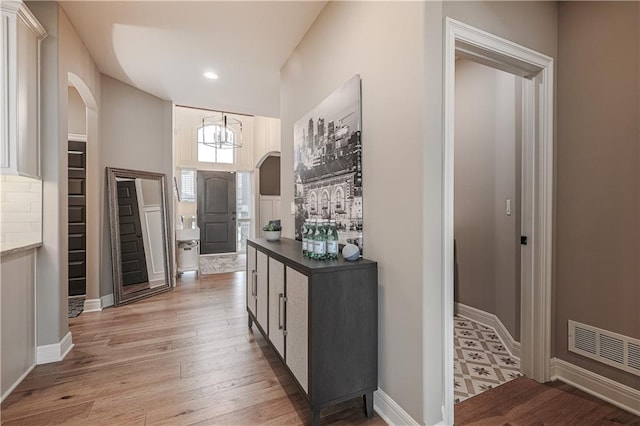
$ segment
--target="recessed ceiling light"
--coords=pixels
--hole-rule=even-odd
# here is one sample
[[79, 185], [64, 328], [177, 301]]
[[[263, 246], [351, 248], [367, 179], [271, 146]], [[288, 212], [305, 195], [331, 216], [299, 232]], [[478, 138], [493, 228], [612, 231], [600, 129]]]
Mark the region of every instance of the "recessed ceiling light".
[[219, 78], [217, 74], [213, 72], [206, 72], [202, 75], [204, 75], [204, 77], [211, 79], [217, 79]]

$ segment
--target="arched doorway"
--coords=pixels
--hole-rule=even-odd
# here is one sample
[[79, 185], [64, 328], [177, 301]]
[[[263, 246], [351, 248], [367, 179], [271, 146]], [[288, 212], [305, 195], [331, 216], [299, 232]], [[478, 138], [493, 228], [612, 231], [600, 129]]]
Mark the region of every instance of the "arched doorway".
[[[68, 72], [68, 138], [69, 148], [66, 167], [85, 170], [69, 171], [69, 278], [69, 291], [74, 283], [76, 287], [74, 292], [78, 293], [78, 287], [83, 288], [85, 297], [84, 311], [95, 311], [101, 309], [99, 281], [100, 271], [100, 223], [101, 202], [98, 133], [98, 106], [94, 96], [85, 82], [75, 74]], [[84, 228], [84, 236], [77, 236], [82, 233]], [[84, 151], [77, 149], [84, 146]]]

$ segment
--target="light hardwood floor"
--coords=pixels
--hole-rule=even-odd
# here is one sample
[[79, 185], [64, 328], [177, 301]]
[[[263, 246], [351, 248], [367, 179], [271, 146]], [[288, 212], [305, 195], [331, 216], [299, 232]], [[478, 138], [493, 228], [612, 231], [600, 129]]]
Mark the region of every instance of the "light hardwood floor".
[[[245, 272], [180, 279], [175, 290], [133, 304], [92, 313], [84, 313], [69, 322], [75, 347], [62, 362], [38, 366], [2, 404], [0, 414], [3, 425], [81, 424], [86, 425], [157, 425], [216, 424], [233, 425], [274, 424], [310, 424], [310, 412], [306, 402], [272, 350], [256, 328], [248, 329], [245, 302]], [[358, 398], [323, 410], [321, 424], [360, 424], [383, 425], [382, 419], [376, 415], [371, 419], [365, 418], [362, 400]]]

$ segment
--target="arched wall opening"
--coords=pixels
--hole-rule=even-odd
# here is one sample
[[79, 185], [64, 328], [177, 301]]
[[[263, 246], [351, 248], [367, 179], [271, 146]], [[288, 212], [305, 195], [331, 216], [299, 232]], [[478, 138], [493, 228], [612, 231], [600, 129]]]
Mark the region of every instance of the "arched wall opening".
[[262, 227], [271, 220], [278, 219], [282, 220], [280, 186], [280, 178], [281, 174], [280, 167], [280, 152], [276, 151], [270, 151], [263, 155], [256, 164], [256, 187], [257, 208], [256, 215], [257, 219], [256, 224], [256, 236], [262, 236]]
[[[101, 225], [102, 221], [99, 156], [100, 148], [98, 142], [98, 106], [96, 100], [88, 86], [80, 77], [73, 73], [68, 72], [68, 86], [76, 91], [85, 107], [84, 116], [84, 126], [71, 123], [73, 114], [72, 97], [68, 99], [69, 114], [68, 141], [78, 141], [86, 143], [85, 163], [85, 235], [85, 261], [86, 296], [84, 307], [84, 311], [93, 311], [101, 309], [99, 280], [100, 270]], [[68, 282], [63, 284], [69, 286]]]

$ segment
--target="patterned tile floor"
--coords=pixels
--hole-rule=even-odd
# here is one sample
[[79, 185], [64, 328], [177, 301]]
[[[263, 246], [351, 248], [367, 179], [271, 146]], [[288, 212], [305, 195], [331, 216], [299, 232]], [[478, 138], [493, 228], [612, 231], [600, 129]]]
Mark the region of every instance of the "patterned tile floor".
[[454, 367], [454, 386], [455, 402], [457, 403], [521, 376], [519, 359], [509, 353], [496, 333], [495, 330], [463, 317], [456, 315], [454, 319], [454, 350], [455, 354]]

